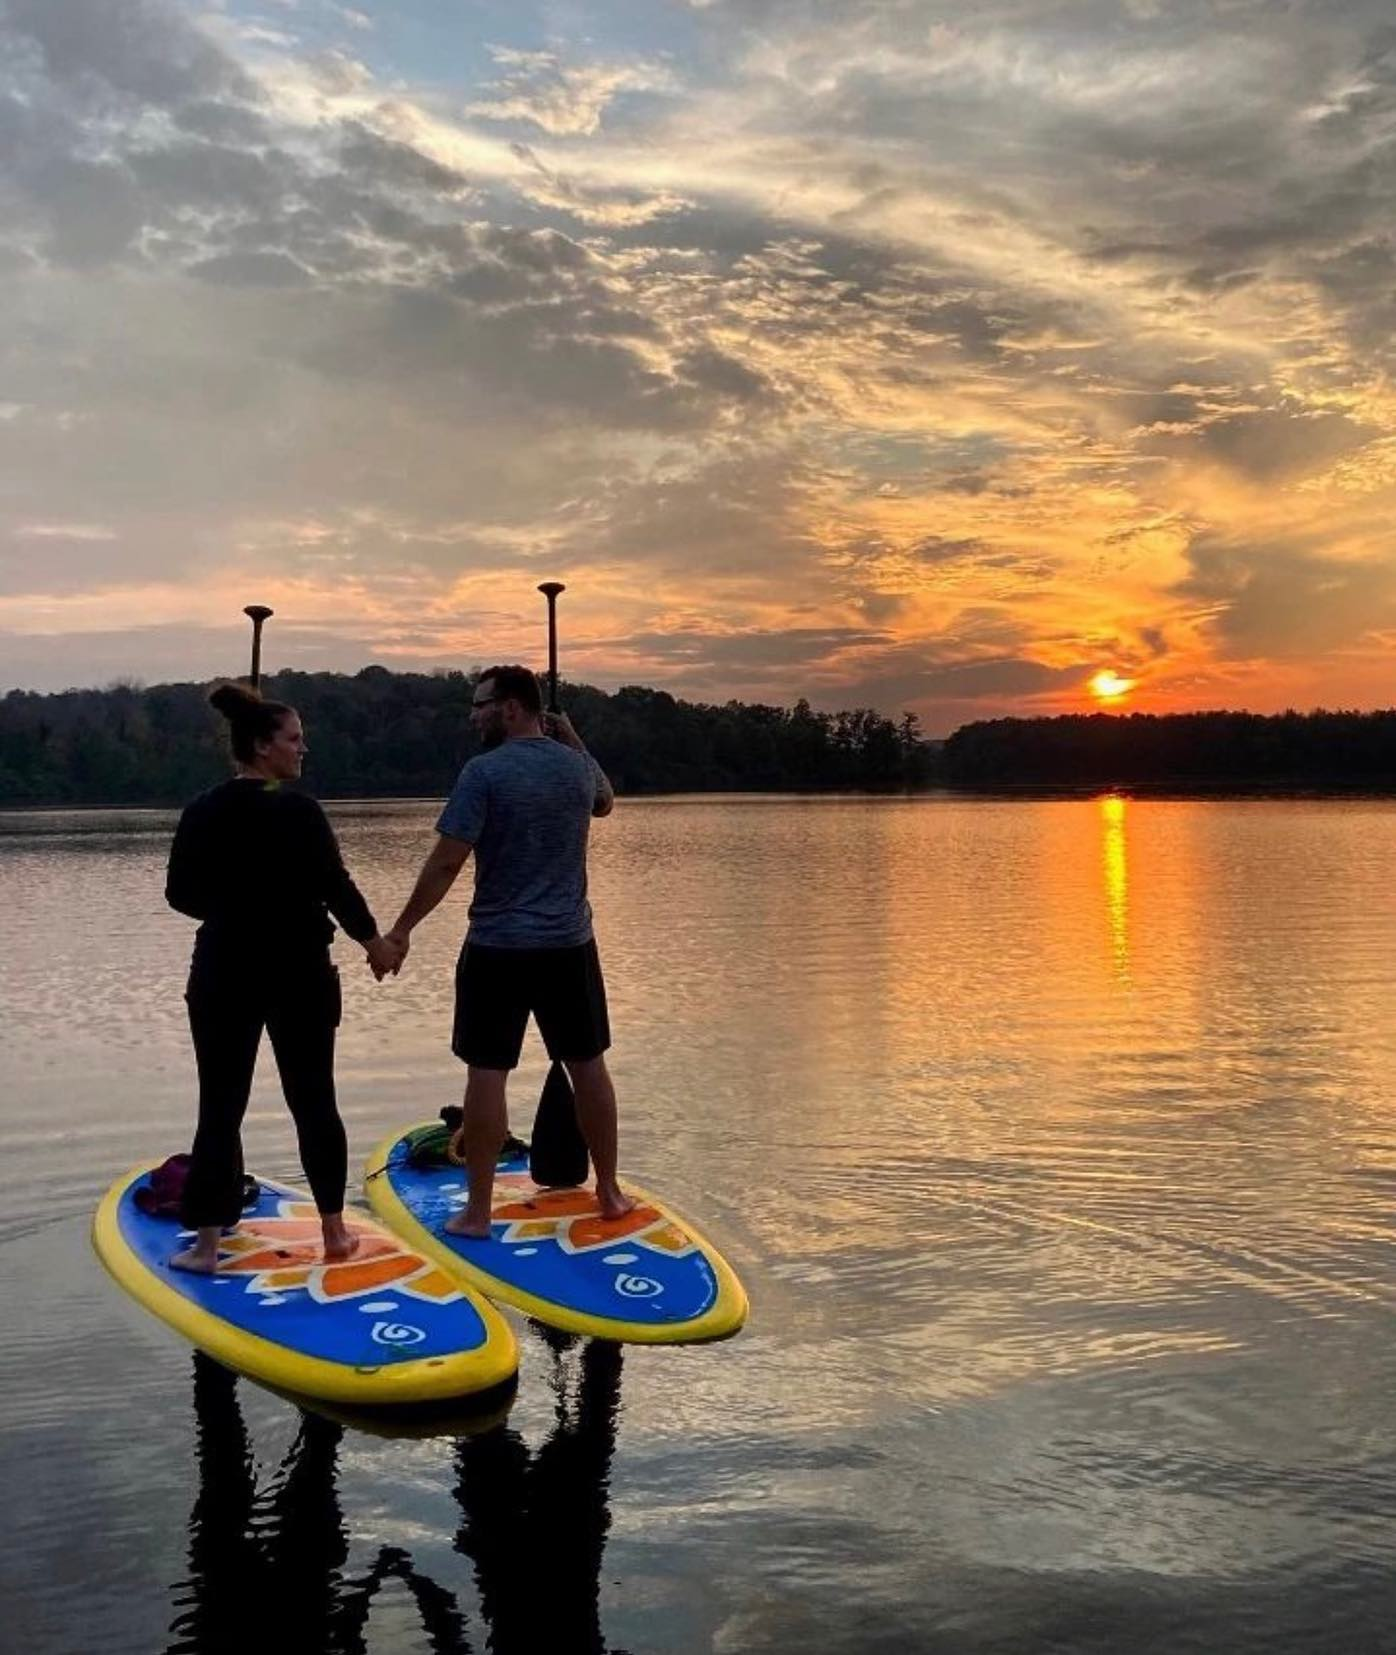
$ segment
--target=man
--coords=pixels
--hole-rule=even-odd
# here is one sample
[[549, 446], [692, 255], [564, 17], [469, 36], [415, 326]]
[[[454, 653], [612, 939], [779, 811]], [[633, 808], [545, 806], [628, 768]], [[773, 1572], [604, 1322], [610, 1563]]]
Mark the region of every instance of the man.
[[469, 1189], [467, 1206], [445, 1224], [448, 1232], [476, 1239], [489, 1239], [495, 1165], [507, 1131], [506, 1082], [518, 1062], [529, 1015], [535, 1015], [550, 1058], [564, 1063], [575, 1091], [578, 1120], [595, 1168], [597, 1197], [604, 1217], [620, 1218], [634, 1206], [616, 1182], [617, 1143], [616, 1097], [603, 1055], [610, 1043], [606, 998], [586, 891], [586, 851], [590, 820], [612, 812], [614, 791], [564, 714], [543, 715], [538, 680], [528, 668], [509, 664], [488, 669], [477, 681], [470, 718], [486, 750], [465, 765], [437, 825], [438, 838], [388, 939], [406, 954], [412, 929], [443, 900], [473, 849], [477, 857], [467, 938], [457, 968], [453, 1050], [467, 1066], [463, 1132]]

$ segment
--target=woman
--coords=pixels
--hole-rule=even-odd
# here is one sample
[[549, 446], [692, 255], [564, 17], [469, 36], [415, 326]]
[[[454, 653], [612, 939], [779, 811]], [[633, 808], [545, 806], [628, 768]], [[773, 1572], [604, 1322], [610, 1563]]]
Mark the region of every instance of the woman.
[[401, 953], [379, 935], [373, 916], [342, 862], [337, 842], [319, 804], [280, 785], [298, 778], [307, 749], [296, 710], [237, 684], [224, 683], [210, 693], [210, 703], [228, 720], [236, 775], [190, 803], [181, 817], [171, 850], [165, 897], [176, 910], [200, 920], [186, 995], [200, 1084], [198, 1124], [180, 1217], [197, 1235], [193, 1246], [172, 1256], [170, 1266], [209, 1274], [217, 1267], [220, 1233], [241, 1217], [243, 1173], [240, 1132], [263, 1028], [269, 1032], [288, 1106], [295, 1121], [301, 1160], [319, 1211], [327, 1260], [347, 1258], [358, 1243], [343, 1221], [348, 1145], [336, 1102], [333, 1073], [335, 1035], [341, 1009], [338, 973], [330, 961], [331, 915], [364, 949], [377, 978], [398, 967]]

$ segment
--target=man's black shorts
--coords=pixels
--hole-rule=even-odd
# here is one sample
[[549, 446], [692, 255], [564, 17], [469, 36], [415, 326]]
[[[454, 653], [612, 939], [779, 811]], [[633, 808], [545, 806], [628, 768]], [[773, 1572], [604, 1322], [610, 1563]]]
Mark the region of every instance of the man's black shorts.
[[518, 1065], [529, 1014], [535, 1017], [548, 1054], [552, 1060], [587, 1060], [601, 1055], [611, 1044], [605, 989], [596, 945], [593, 941], [574, 947], [527, 949], [500, 948], [467, 943], [458, 960], [452, 1050], [465, 1064], [509, 1071]]

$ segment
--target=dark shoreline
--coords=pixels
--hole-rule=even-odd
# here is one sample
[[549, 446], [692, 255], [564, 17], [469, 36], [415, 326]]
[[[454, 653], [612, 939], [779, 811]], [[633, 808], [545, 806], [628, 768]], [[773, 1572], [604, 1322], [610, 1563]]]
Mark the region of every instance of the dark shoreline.
[[[1396, 778], [1381, 784], [1356, 781], [1213, 781], [1179, 778], [1159, 782], [1116, 781], [1068, 783], [945, 783], [913, 790], [728, 788], [707, 790], [639, 791], [617, 794], [629, 800], [742, 801], [798, 800], [803, 802], [862, 800], [906, 801], [928, 799], [1067, 801], [1115, 797], [1145, 800], [1355, 800], [1396, 798]], [[153, 799], [141, 801], [54, 801], [13, 803], [0, 800], [0, 818], [86, 813], [125, 814], [180, 811], [188, 800]], [[316, 795], [326, 807], [395, 804], [440, 805], [445, 794], [371, 794]]]

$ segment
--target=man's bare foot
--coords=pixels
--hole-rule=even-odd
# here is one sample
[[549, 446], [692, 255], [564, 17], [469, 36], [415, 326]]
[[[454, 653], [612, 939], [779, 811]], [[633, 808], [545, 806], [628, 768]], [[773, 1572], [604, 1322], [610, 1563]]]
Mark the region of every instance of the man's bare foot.
[[617, 1220], [626, 1216], [636, 1208], [636, 1201], [624, 1193], [617, 1185], [603, 1190], [598, 1187], [597, 1198], [602, 1218], [608, 1220]]
[[211, 1252], [197, 1245], [172, 1255], [168, 1261], [170, 1268], [197, 1274], [212, 1274], [216, 1272], [218, 1263], [218, 1253], [216, 1249]]
[[446, 1232], [466, 1239], [489, 1240], [492, 1236], [492, 1227], [489, 1217], [481, 1218], [471, 1212], [468, 1208], [447, 1219], [443, 1227]]
[[342, 1219], [327, 1219], [322, 1221], [322, 1231], [324, 1242], [324, 1256], [328, 1262], [340, 1262], [352, 1256], [359, 1248], [360, 1238], [343, 1223]]

